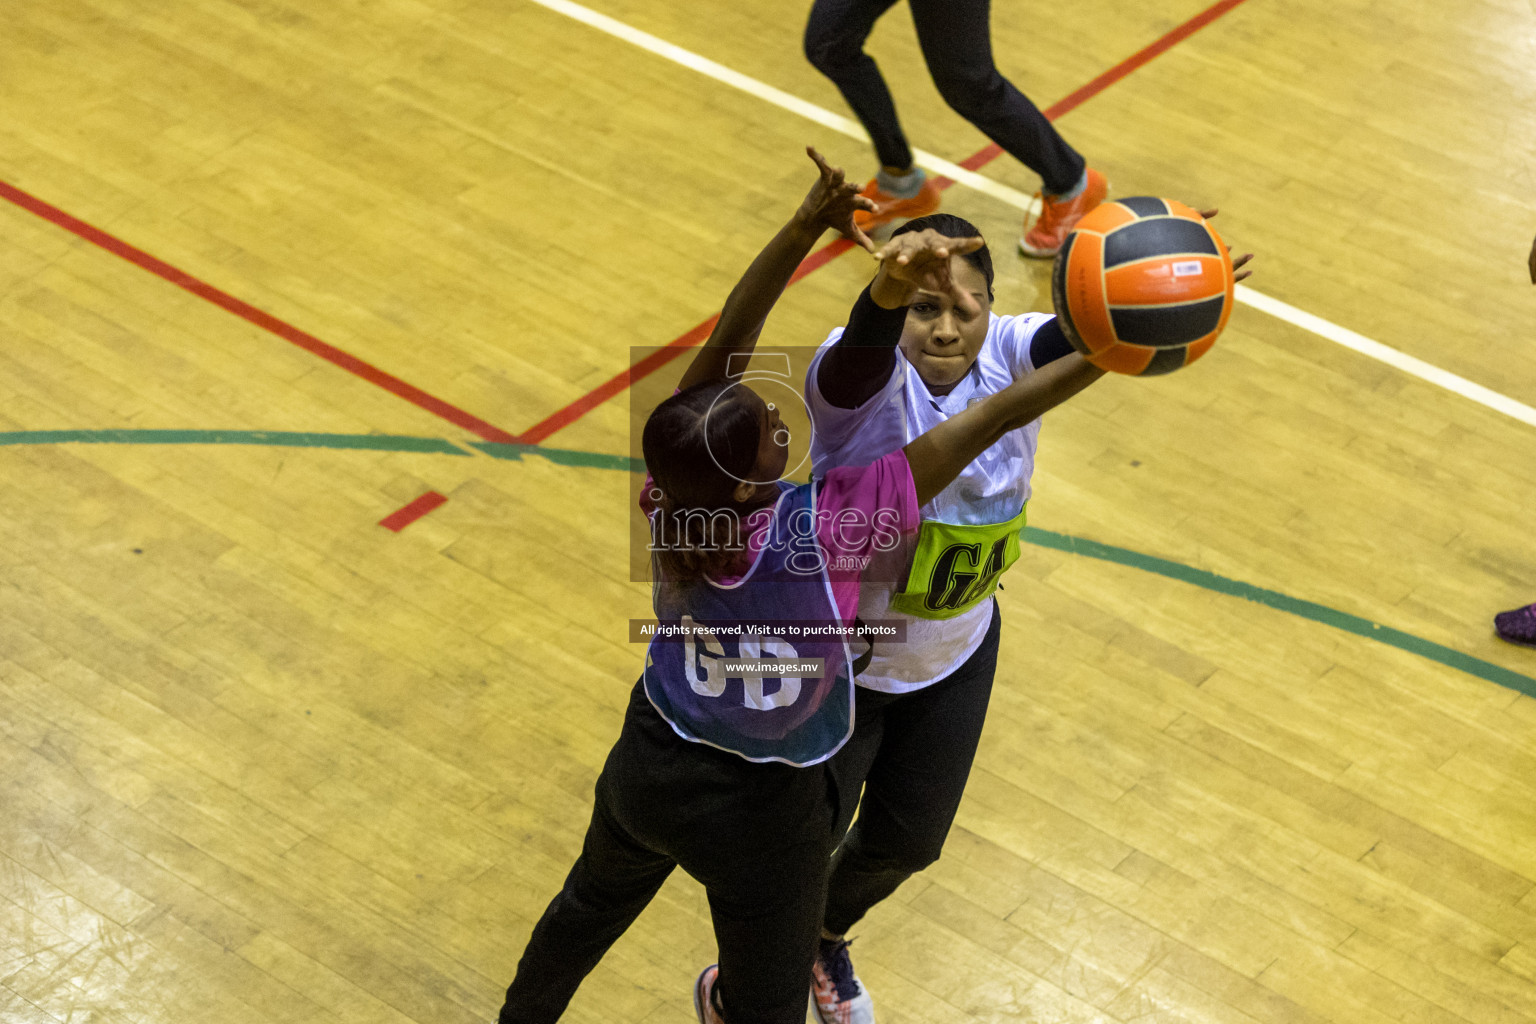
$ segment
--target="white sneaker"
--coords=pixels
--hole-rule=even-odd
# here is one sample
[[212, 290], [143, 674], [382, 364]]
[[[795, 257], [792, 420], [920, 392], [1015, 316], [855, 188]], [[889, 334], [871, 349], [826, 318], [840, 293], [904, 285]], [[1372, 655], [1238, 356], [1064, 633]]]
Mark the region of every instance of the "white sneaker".
[[819, 1024], [874, 1024], [875, 1019], [872, 1000], [854, 972], [848, 952], [848, 942], [844, 940], [821, 940], [814, 964], [811, 995], [811, 1009]]

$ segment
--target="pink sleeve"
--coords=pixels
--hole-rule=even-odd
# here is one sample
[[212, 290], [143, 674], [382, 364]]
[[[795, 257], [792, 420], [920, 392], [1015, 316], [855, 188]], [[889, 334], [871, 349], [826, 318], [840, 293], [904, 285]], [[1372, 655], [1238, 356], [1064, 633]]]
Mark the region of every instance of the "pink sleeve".
[[861, 571], [874, 555], [896, 549], [903, 538], [916, 532], [920, 523], [920, 511], [910, 468], [903, 450], [897, 450], [864, 467], [842, 467], [827, 472], [817, 496], [818, 538], [825, 553], [834, 597], [842, 621], [851, 622], [857, 612]]

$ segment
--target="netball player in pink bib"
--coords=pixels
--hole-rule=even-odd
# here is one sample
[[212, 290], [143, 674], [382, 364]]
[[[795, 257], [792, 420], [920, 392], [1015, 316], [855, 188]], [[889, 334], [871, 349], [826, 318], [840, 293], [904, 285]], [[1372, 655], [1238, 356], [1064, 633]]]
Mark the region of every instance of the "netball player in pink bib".
[[[531, 935], [500, 1014], [501, 1024], [549, 1024], [559, 1018], [578, 985], [679, 865], [705, 887], [720, 955], [695, 983], [694, 1006], [702, 1024], [801, 1024], [825, 901], [828, 860], [850, 816], [855, 795], [838, 775], [839, 753], [853, 727], [852, 651], [843, 631], [854, 624], [861, 583], [855, 565], [917, 530], [918, 511], [1000, 435], [1031, 421], [1092, 379], [1079, 372], [1042, 372], [866, 465], [841, 467], [804, 486], [782, 482], [788, 444], [777, 412], [727, 369], [751, 353], [764, 319], [801, 259], [827, 227], [854, 232], [851, 213], [867, 203], [813, 152], [822, 176], [790, 221], [753, 262], [674, 395], [653, 411], [642, 436], [648, 479], [641, 504], [653, 521], [656, 620], [679, 638], [653, 641], [616, 743], [596, 784], [593, 813], [581, 855]], [[920, 274], [935, 264], [980, 242], [941, 240], [932, 252], [914, 245], [896, 276]], [[742, 632], [741, 624], [795, 620], [796, 632]]]

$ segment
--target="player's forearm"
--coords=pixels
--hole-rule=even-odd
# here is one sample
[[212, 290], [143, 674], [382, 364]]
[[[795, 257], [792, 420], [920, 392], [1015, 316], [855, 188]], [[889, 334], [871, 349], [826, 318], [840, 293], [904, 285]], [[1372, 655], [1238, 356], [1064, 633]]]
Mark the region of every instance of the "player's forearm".
[[751, 354], [766, 319], [800, 263], [810, 251], [825, 229], [802, 218], [797, 211], [755, 258], [729, 295], [713, 330], [680, 384], [680, 388], [726, 375], [731, 355]]
[[745, 338], [751, 344], [797, 268], [824, 232], [824, 226], [803, 220], [797, 211], [757, 256], [730, 293], [708, 344], [730, 345]]
[[912, 285], [889, 275], [882, 264], [868, 288], [870, 295], [875, 304], [884, 309], [893, 309], [907, 306], [912, 302], [913, 289]]
[[817, 382], [824, 398], [833, 406], [851, 409], [862, 405], [885, 385], [896, 366], [894, 350], [899, 343], [913, 292], [913, 287], [890, 276], [882, 264], [869, 286], [862, 292], [851, 312], [845, 333], [821, 361]]
[[895, 350], [900, 340], [906, 317], [906, 308], [886, 309], [874, 304], [867, 288], [855, 303], [844, 332], [820, 360], [816, 384], [825, 400], [834, 407], [852, 409], [861, 406], [885, 386], [896, 366]]
[[1056, 406], [1077, 394], [1105, 375], [1105, 371], [1088, 362], [1082, 355], [1074, 351], [1053, 361], [1011, 385], [1003, 391], [984, 400], [981, 405], [997, 402], [1003, 422], [992, 441], [1009, 431], [1025, 426]]
[[1094, 383], [1104, 373], [1075, 353], [1058, 360], [941, 422], [908, 444], [905, 449], [920, 504], [925, 503], [949, 484], [967, 465], [1010, 430], [1021, 428]]
[[1009, 407], [996, 403], [983, 402], [972, 406], [946, 419], [907, 444], [904, 449], [912, 475], [918, 504], [925, 504], [952, 482], [961, 471], [1005, 431], [1010, 415]]

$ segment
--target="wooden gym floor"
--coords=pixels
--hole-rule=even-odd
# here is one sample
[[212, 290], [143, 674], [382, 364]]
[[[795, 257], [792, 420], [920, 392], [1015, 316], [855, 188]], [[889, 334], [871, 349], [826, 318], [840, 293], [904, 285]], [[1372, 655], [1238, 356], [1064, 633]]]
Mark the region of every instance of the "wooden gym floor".
[[[646, 586], [628, 581], [629, 419], [623, 389], [602, 390], [640, 347], [665, 345], [700, 324], [808, 185], [807, 141], [862, 178], [874, 169], [866, 144], [575, 17], [588, 9], [842, 116], [845, 106], [799, 52], [806, 2], [473, 0], [10, 0], [0, 35], [0, 744], [0, 1017], [6, 1024], [489, 1021], [529, 931], [578, 850], [593, 782], [642, 659], [624, 624], [649, 609]], [[1106, 381], [1047, 418], [1027, 550], [1004, 595], [1004, 650], [988, 732], [946, 856], [859, 926], [858, 963], [886, 1021], [1521, 1024], [1536, 1017], [1536, 654], [1495, 640], [1490, 616], [1535, 599], [1536, 291], [1524, 277], [1536, 212], [1536, 7], [1528, 0], [1246, 0], [1071, 106], [1058, 123], [1122, 195], [1152, 192], [1223, 208], [1218, 225], [1239, 251], [1258, 251], [1253, 291], [1210, 357], [1171, 379]], [[1059, 101], [1202, 13], [1205, 0], [1065, 4], [996, 0], [998, 63], [1042, 106]], [[682, 1022], [713, 943], [699, 888], [678, 876], [586, 982], [567, 1020]], [[945, 201], [994, 241], [1000, 312], [1048, 307], [1047, 267], [1011, 253], [1030, 174], [1004, 157], [980, 168], [1002, 190], [954, 186]], [[957, 163], [986, 144], [936, 96], [900, 6], [871, 38], [916, 146]], [[830, 259], [787, 292], [765, 341], [812, 345], [841, 319], [871, 268], [858, 252]], [[1505, 397], [1500, 409], [1335, 343], [1342, 327]]]

